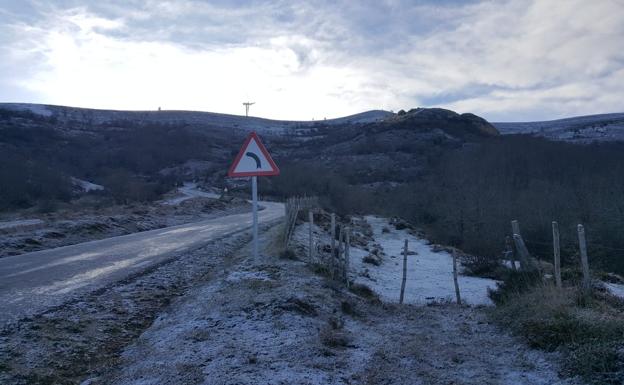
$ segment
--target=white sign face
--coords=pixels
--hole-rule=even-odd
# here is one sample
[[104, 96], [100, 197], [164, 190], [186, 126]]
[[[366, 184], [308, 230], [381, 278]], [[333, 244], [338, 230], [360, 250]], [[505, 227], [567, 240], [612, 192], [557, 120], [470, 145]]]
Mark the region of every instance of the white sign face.
[[252, 132], [248, 137], [229, 170], [228, 175], [232, 177], [262, 176], [279, 175], [279, 170], [278, 168], [257, 135]]

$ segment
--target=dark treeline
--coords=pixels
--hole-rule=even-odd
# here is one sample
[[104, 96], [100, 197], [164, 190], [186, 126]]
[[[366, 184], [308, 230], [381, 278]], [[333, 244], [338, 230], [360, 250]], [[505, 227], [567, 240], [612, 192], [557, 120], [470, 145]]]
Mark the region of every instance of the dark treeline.
[[164, 168], [183, 163], [190, 159], [208, 159], [215, 146], [223, 145], [219, 141], [185, 127], [172, 127], [165, 125], [142, 125], [125, 122], [122, 128], [104, 128], [86, 133], [75, 128], [77, 135], [56, 130], [50, 119], [27, 116], [28, 124], [12, 119], [0, 120], [0, 210], [25, 208], [51, 201], [66, 201], [71, 198], [72, 190], [70, 176], [87, 180], [107, 186], [106, 193], [120, 203], [128, 203], [134, 201], [147, 201], [159, 198], [162, 193], [170, 189], [178, 182], [175, 175], [164, 176], [158, 172]]
[[470, 253], [494, 258], [500, 256], [503, 249], [505, 237], [511, 233], [510, 220], [520, 220], [521, 230], [531, 252], [547, 260], [551, 259], [552, 249], [551, 221], [558, 220], [561, 231], [562, 256], [568, 264], [577, 262], [578, 251], [576, 225], [582, 223], [586, 227], [590, 257], [595, 266], [624, 273], [624, 166], [624, 144], [616, 143], [588, 145], [576, 145], [523, 136], [504, 136], [485, 140], [476, 145], [445, 151], [430, 167], [426, 174], [396, 188], [371, 189], [349, 184], [339, 170], [332, 172], [326, 168], [295, 164], [283, 168], [283, 175], [271, 183], [274, 190], [286, 195], [307, 193], [320, 195], [331, 208], [344, 213], [365, 213], [373, 211], [381, 214], [401, 216], [421, 226], [433, 241], [458, 247]]
[[26, 208], [38, 204], [44, 207], [55, 201], [66, 201], [70, 199], [72, 190], [70, 180], [60, 172], [44, 163], [27, 158], [17, 153], [5, 150], [0, 153], [0, 210], [19, 208]]

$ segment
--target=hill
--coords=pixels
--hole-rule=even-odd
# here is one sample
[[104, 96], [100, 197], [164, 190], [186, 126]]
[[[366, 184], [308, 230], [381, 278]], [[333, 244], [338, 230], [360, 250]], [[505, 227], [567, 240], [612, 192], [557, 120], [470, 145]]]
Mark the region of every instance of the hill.
[[624, 141], [624, 113], [612, 113], [610, 114], [603, 114], [583, 116], [547, 121], [525, 122], [499, 122], [491, 123], [503, 134], [529, 134], [544, 137], [549, 139], [579, 143], [584, 143], [614, 141]]
[[0, 193], [0, 208], [27, 207], [46, 198], [68, 200], [71, 196], [70, 182], [76, 178], [107, 187], [101, 194], [112, 194], [116, 200], [125, 201], [154, 199], [177, 183], [190, 179], [201, 179], [213, 185], [224, 186], [225, 171], [246, 134], [253, 130], [260, 133], [276, 158], [284, 165], [312, 159], [352, 178], [353, 183], [385, 182], [396, 179], [392, 170], [403, 169], [402, 178], [414, 176], [421, 170], [428, 156], [441, 149], [459, 146], [465, 142], [497, 134], [496, 130], [484, 120], [470, 114], [460, 115], [451, 111], [439, 109], [418, 109], [399, 115], [384, 111], [370, 111], [342, 118], [319, 121], [282, 121], [204, 112], [180, 111], [114, 111], [31, 104], [0, 104], [0, 147], [5, 167], [0, 179], [11, 187]]
[[0, 103], [0, 110], [30, 113], [37, 116], [51, 119], [61, 127], [65, 125], [78, 124], [88, 125], [84, 128], [120, 125], [127, 123], [134, 125], [146, 125], [153, 124], [178, 126], [183, 125], [188, 125], [198, 128], [207, 128], [250, 131], [266, 134], [284, 134], [312, 128], [319, 124], [328, 125], [367, 123], [376, 122], [395, 114], [381, 110], [372, 110], [340, 118], [317, 121], [295, 121], [275, 120], [209, 112], [165, 110], [159, 111], [128, 111], [91, 109], [50, 105], [14, 103]]

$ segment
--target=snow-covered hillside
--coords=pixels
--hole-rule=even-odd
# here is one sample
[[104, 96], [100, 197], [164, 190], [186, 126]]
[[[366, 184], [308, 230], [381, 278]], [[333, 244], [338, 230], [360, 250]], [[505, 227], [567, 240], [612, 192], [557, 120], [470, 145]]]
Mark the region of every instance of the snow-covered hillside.
[[117, 122], [128, 121], [143, 123], [176, 124], [189, 124], [201, 127], [217, 127], [225, 129], [239, 129], [245, 131], [255, 131], [267, 134], [295, 133], [299, 129], [306, 131], [319, 125], [329, 125], [367, 123], [379, 121], [394, 115], [391, 111], [375, 110], [360, 113], [340, 118], [315, 121], [296, 121], [274, 120], [255, 117], [249, 117], [209, 112], [165, 110], [159, 111], [130, 111], [90, 109], [49, 105], [14, 103], [0, 103], [0, 110], [21, 111], [26, 111], [43, 117], [54, 118], [61, 122], [68, 121], [80, 122], [91, 125], [113, 124]]
[[554, 140], [559, 140], [584, 143], [599, 141], [619, 141], [624, 140], [624, 113], [613, 113], [611, 114], [589, 115], [549, 121], [523, 122], [503, 122], [491, 123], [503, 134], [532, 134]]

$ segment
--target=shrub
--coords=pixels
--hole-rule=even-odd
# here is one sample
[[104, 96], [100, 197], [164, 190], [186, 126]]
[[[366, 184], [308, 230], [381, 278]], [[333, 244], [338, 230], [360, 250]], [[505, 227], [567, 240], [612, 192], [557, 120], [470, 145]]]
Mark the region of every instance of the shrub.
[[601, 384], [620, 384], [624, 376], [624, 319], [621, 302], [608, 301], [608, 296], [602, 295], [587, 296], [581, 294], [580, 289], [573, 287], [558, 289], [550, 285], [530, 284], [534, 277], [517, 273], [511, 275], [499, 289], [500, 293], [492, 293], [497, 306], [490, 314], [494, 320], [510, 329], [516, 334], [524, 338], [530, 346], [548, 351], [558, 351], [562, 353], [562, 366], [565, 373], [572, 376], [580, 376], [590, 383]]
[[347, 301], [342, 301], [341, 304], [341, 309], [343, 313], [353, 316], [359, 316], [359, 312], [357, 311], [356, 306], [354, 303]]
[[365, 263], [371, 264], [377, 266], [378, 266], [382, 263], [381, 262], [380, 258], [374, 255], [370, 254], [364, 257], [363, 257], [362, 261]]
[[510, 300], [515, 298], [519, 295], [533, 289], [537, 285], [541, 283], [542, 278], [540, 273], [536, 271], [518, 271], [510, 270], [506, 272], [504, 279], [501, 283], [497, 283], [497, 289], [489, 292], [489, 296], [496, 305], [500, 305], [504, 304]]
[[377, 295], [371, 288], [366, 285], [357, 283], [355, 283], [350, 286], [350, 291], [359, 296], [370, 299], [377, 299]]
[[332, 275], [330, 270], [326, 265], [319, 263], [312, 263], [307, 265], [315, 274], [328, 278]]
[[345, 323], [341, 320], [333, 317], [329, 319], [327, 324], [321, 329], [320, 334], [321, 343], [326, 346], [331, 348], [346, 347], [349, 345], [350, 340], [347, 334], [343, 329]]
[[287, 248], [288, 249], [284, 249], [280, 254], [280, 258], [285, 259], [293, 260], [297, 259], [296, 253], [291, 249]]
[[345, 332], [340, 330], [335, 330], [330, 327], [326, 327], [321, 330], [320, 335], [321, 343], [326, 346], [334, 348], [343, 347], [347, 347], [349, 344], [349, 339]]
[[502, 279], [506, 269], [500, 262], [498, 259], [480, 255], [481, 256], [467, 255], [462, 260], [462, 264], [465, 268], [465, 273], [469, 275], [494, 279]]

